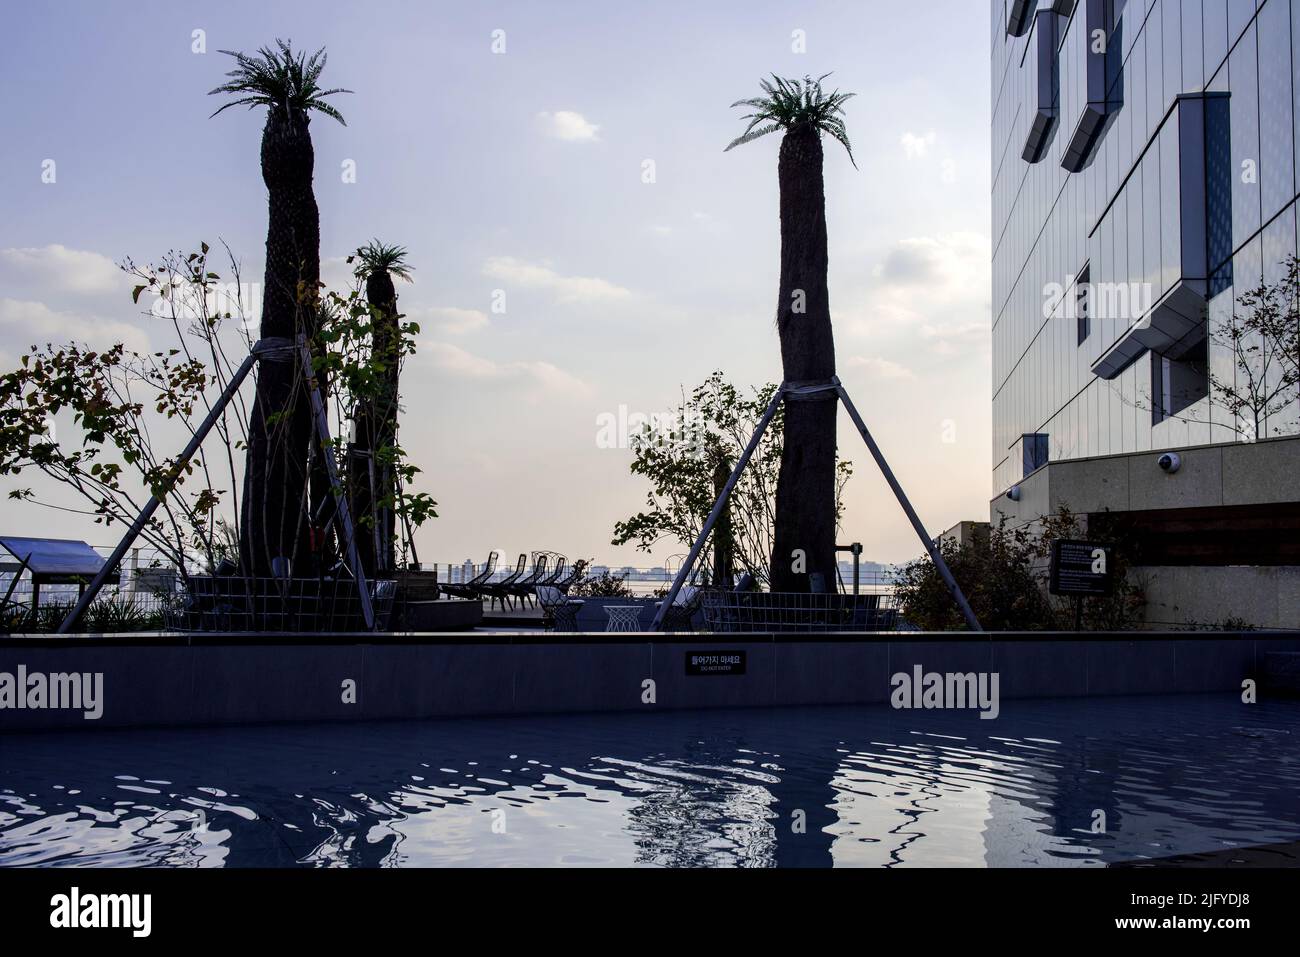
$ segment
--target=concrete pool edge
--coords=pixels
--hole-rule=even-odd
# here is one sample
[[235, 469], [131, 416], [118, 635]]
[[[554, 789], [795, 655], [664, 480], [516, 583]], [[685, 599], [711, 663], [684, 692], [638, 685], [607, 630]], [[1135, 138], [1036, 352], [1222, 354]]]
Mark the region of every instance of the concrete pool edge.
[[920, 667], [927, 672], [997, 674], [1000, 699], [1229, 692], [1241, 693], [1243, 680], [1261, 680], [1265, 654], [1300, 653], [1300, 632], [1040, 633], [885, 633], [802, 636], [763, 634], [465, 634], [198, 635], [18, 636], [0, 637], [0, 671], [15, 689], [18, 675], [101, 675], [100, 717], [87, 719], [84, 708], [0, 704], [0, 731], [249, 724], [257, 723], [884, 703], [891, 699], [891, 676]]

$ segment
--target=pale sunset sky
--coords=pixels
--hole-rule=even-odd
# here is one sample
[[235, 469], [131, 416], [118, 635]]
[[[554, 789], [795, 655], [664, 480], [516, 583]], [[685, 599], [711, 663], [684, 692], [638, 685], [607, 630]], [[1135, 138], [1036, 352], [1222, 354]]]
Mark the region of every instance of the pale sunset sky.
[[[987, 4], [970, 0], [890, 2], [441, 3], [235, 2], [73, 3], [8, 5], [0, 50], [0, 368], [10, 369], [30, 342], [164, 344], [158, 322], [142, 316], [114, 263], [225, 240], [242, 260], [245, 277], [261, 280], [267, 214], [257, 155], [265, 111], [234, 109], [209, 119], [219, 100], [205, 95], [232, 65], [219, 49], [253, 50], [280, 37], [330, 54], [323, 82], [355, 91], [334, 99], [348, 126], [317, 115], [312, 124], [325, 279], [337, 287], [347, 277], [344, 256], [373, 237], [408, 248], [415, 283], [398, 285], [402, 310], [422, 326], [417, 355], [406, 366], [401, 438], [442, 514], [418, 534], [420, 558], [443, 563], [544, 548], [613, 565], [653, 565], [686, 548], [667, 544], [652, 556], [609, 544], [614, 523], [640, 509], [646, 484], [628, 473], [631, 452], [597, 444], [601, 414], [662, 412], [716, 368], [746, 387], [781, 377], [775, 315], [778, 275], [777, 134], [723, 154], [744, 126], [729, 103], [758, 93], [760, 76], [831, 73], [828, 85], [858, 92], [845, 111], [859, 169], [828, 139], [825, 166], [832, 306], [840, 374], [933, 535], [962, 519], [987, 518], [990, 489], [989, 72]], [[914, 534], [841, 411], [841, 451], [855, 463], [842, 539], [864, 542], [864, 558], [893, 563], [920, 553]], [[0, 531], [114, 542], [116, 535], [77, 515], [0, 500]], [[505, 290], [505, 314], [492, 312], [493, 290]], [[55, 160], [56, 182], [42, 182], [44, 161]], [[495, 30], [504, 31], [505, 53], [492, 52]]]

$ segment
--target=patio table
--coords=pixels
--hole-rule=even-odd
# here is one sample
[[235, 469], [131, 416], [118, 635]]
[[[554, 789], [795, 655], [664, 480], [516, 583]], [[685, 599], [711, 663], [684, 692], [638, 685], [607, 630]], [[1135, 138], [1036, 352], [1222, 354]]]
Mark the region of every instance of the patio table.
[[606, 605], [606, 611], [608, 615], [607, 632], [637, 632], [641, 630], [639, 616], [642, 609], [642, 605]]

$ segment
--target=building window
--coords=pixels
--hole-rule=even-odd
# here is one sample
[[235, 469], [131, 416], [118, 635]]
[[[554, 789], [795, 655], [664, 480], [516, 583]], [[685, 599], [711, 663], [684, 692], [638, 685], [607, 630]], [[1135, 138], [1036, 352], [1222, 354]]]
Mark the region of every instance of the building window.
[[1038, 434], [1024, 434], [1021, 439], [1023, 476], [1026, 476], [1047, 464], [1049, 459], [1049, 435], [1040, 433]]
[[1163, 354], [1152, 352], [1152, 425], [1174, 417], [1209, 394], [1207, 341], [1202, 338], [1197, 344], [1176, 359]]
[[1088, 338], [1091, 331], [1090, 324], [1091, 310], [1090, 299], [1091, 295], [1090, 264], [1087, 264], [1076, 278], [1074, 294], [1075, 298], [1075, 312], [1077, 327], [1077, 345], [1081, 346]]
[[1079, 51], [1084, 59], [1084, 106], [1073, 133], [1065, 148], [1061, 164], [1068, 172], [1078, 173], [1092, 163], [1098, 144], [1123, 104], [1123, 0], [1084, 0], [1084, 16], [1081, 23], [1076, 20], [1074, 30]]
[[1022, 151], [1022, 159], [1034, 165], [1042, 160], [1054, 136], [1058, 119], [1060, 94], [1059, 81], [1059, 40], [1064, 18], [1052, 9], [1038, 11], [1034, 19], [1035, 45], [1036, 53], [1033, 60], [1033, 67], [1036, 72], [1035, 87], [1035, 111], [1025, 145]]
[[1023, 36], [1028, 32], [1034, 7], [1034, 0], [1011, 0], [1006, 7], [1006, 34], [1015, 37]]

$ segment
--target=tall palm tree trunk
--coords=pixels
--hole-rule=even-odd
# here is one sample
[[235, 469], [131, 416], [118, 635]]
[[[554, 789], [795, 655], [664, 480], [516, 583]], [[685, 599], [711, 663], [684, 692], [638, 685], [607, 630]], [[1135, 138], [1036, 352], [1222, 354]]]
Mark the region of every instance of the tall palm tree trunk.
[[[307, 572], [313, 552], [308, 508], [318, 507], [328, 492], [323, 465], [309, 481], [308, 456], [314, 430], [304, 374], [296, 352], [290, 360], [260, 362], [250, 429], [241, 518], [241, 560], [246, 575], [268, 576], [274, 557], [288, 558], [296, 574]], [[298, 334], [315, 335], [319, 276], [319, 213], [312, 189], [314, 154], [306, 115], [296, 110], [270, 109], [262, 135], [261, 168], [269, 199], [261, 336], [295, 340]]]
[[[823, 176], [823, 151], [818, 130], [802, 123], [784, 133], [779, 156], [781, 239], [781, 279], [777, 319], [785, 382], [790, 383], [824, 382], [835, 374], [834, 345], [827, 290], [828, 255]], [[806, 400], [787, 400], [784, 412], [784, 441], [777, 490], [771, 585], [773, 591], [810, 591], [812, 574], [820, 574], [824, 583], [834, 582], [836, 443], [837, 402], [831, 392]]]

